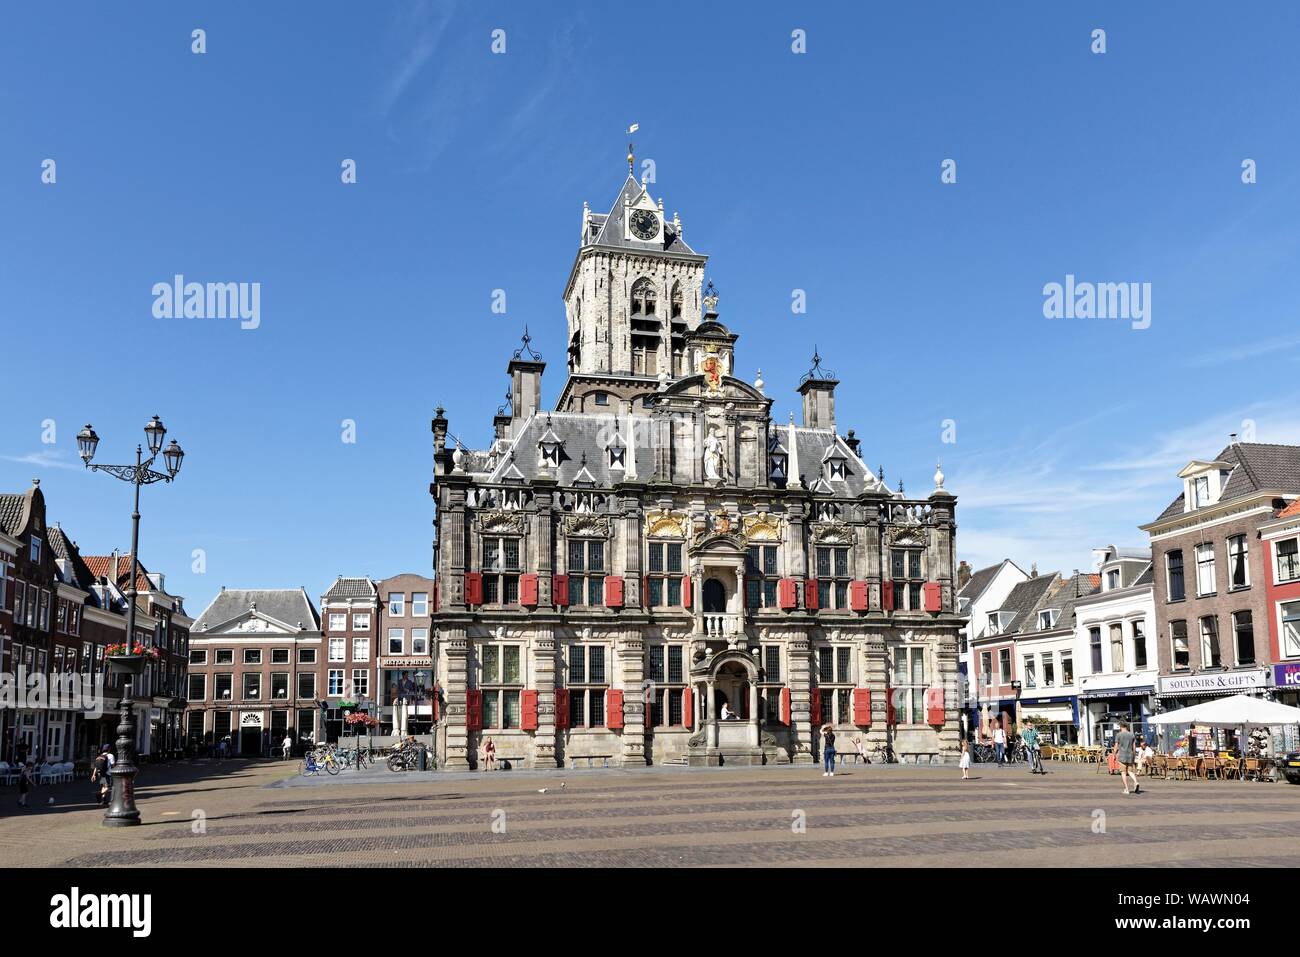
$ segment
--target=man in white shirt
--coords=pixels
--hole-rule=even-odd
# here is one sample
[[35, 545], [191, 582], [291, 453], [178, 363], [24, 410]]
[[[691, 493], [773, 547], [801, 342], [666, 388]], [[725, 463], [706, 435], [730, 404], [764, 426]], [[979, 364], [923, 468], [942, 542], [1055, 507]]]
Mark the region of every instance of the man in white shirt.
[[290, 758], [292, 746], [292, 738], [286, 733], [281, 746], [282, 746], [283, 758], [286, 760]]
[[1005, 762], [1006, 740], [1006, 735], [1004, 730], [1000, 723], [995, 726], [993, 735], [997, 764], [1001, 767]]

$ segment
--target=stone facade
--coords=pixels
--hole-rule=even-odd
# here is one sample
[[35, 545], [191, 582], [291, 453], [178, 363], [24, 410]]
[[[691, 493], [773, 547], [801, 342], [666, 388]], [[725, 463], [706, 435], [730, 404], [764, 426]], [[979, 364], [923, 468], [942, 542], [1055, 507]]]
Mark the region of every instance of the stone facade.
[[736, 377], [736, 335], [720, 322], [713, 286], [701, 288], [705, 258], [684, 244], [680, 219], [670, 220], [631, 176], [607, 216], [584, 211], [582, 240], [565, 295], [569, 327], [569, 373], [554, 411], [540, 408], [540, 381], [546, 365], [526, 341], [509, 364], [511, 408], [497, 410], [493, 443], [482, 451], [448, 446], [449, 422], [441, 408], [433, 420], [437, 671], [447, 708], [439, 740], [440, 768], [475, 767], [489, 735], [498, 758], [533, 767], [597, 764], [814, 762], [823, 724], [835, 725], [842, 750], [859, 734], [866, 749], [888, 742], [908, 761], [955, 761], [958, 736], [957, 634], [961, 623], [955, 607], [955, 499], [936, 472], [934, 490], [920, 497], [889, 490], [865, 463], [855, 433], [839, 434], [834, 417], [835, 376], [817, 358], [800, 384], [804, 422], [776, 423], [760, 377], [753, 385]]

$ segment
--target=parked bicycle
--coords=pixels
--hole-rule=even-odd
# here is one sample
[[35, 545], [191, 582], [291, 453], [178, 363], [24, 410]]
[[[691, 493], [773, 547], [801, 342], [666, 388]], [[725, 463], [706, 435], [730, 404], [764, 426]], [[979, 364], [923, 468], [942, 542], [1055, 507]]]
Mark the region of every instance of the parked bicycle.
[[331, 750], [325, 750], [321, 752], [318, 748], [318, 751], [307, 752], [300, 766], [300, 774], [307, 775], [317, 775], [322, 769], [331, 775], [337, 775], [341, 769], [341, 765]]
[[386, 762], [387, 767], [391, 771], [398, 772], [418, 768], [419, 755], [423, 748], [416, 746], [407, 745], [397, 748], [388, 755]]
[[877, 744], [871, 753], [870, 759], [871, 763], [880, 763], [884, 764], [893, 763], [898, 763], [897, 757], [891, 744]]

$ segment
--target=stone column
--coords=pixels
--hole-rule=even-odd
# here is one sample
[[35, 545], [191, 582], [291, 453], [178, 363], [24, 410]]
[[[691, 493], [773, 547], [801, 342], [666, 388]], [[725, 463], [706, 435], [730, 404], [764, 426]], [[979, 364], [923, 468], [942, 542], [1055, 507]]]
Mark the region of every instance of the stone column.
[[810, 712], [811, 700], [811, 678], [810, 643], [806, 632], [802, 629], [789, 634], [787, 638], [788, 682], [791, 700], [791, 763], [802, 764], [816, 764], [817, 760], [814, 751], [814, 737], [815, 729]]
[[750, 687], [749, 702], [750, 716], [749, 743], [750, 747], [758, 747], [760, 740], [760, 728], [757, 679], [750, 679]]
[[532, 642], [532, 686], [537, 692], [537, 728], [534, 733], [531, 766], [535, 768], [550, 768], [557, 765], [557, 734], [555, 708], [556, 643], [554, 637], [554, 627], [548, 623], [538, 623]]
[[626, 631], [618, 640], [616, 652], [618, 658], [623, 690], [623, 721], [621, 766], [646, 766], [645, 740], [647, 717], [644, 698], [644, 651], [642, 635], [639, 629]]
[[888, 663], [883, 632], [874, 632], [867, 635], [864, 651], [865, 659], [864, 686], [870, 689], [871, 697], [871, 716], [872, 720], [865, 745], [870, 751], [877, 745], [885, 745], [889, 740], [887, 728], [887, 707]]
[[944, 700], [945, 722], [938, 733], [939, 745], [939, 759], [941, 763], [955, 763], [960, 757], [960, 709], [962, 705], [959, 686], [958, 653], [955, 633], [949, 632], [939, 637], [936, 650], [937, 674], [940, 686], [944, 689]]
[[442, 642], [447, 661], [444, 689], [446, 701], [446, 753], [443, 766], [449, 770], [468, 770], [470, 766], [471, 741], [466, 726], [466, 692], [468, 688], [468, 641], [465, 624], [442, 624], [441, 630]]

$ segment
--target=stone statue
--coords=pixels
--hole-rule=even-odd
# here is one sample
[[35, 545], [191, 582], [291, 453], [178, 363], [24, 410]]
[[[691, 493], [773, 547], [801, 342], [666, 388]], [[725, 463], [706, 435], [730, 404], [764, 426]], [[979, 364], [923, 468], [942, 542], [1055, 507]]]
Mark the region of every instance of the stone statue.
[[703, 461], [705, 472], [705, 479], [719, 481], [723, 480], [723, 444], [719, 429], [715, 427], [710, 429], [704, 441], [704, 456]]

